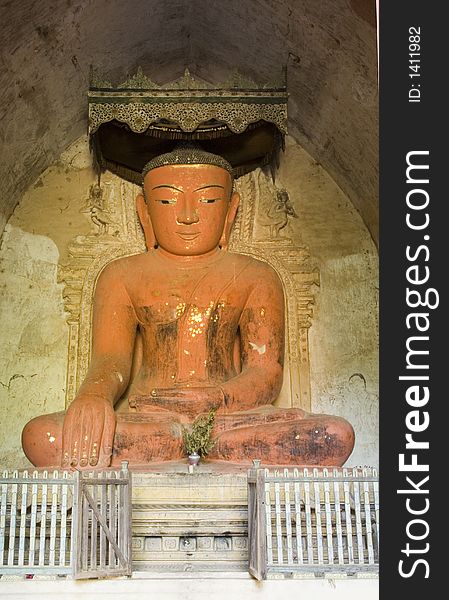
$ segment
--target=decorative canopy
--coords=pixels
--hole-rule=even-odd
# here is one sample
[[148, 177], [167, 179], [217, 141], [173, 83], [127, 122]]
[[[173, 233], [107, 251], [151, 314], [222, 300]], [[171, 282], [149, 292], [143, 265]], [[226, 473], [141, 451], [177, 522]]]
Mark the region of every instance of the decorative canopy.
[[287, 96], [286, 87], [259, 87], [254, 82], [236, 74], [220, 86], [215, 87], [202, 80], [192, 77], [187, 69], [179, 80], [162, 87], [153, 82], [138, 69], [137, 73], [116, 87], [92, 73], [89, 94], [89, 131], [97, 162], [101, 170], [108, 169], [129, 181], [140, 184], [143, 166], [154, 157], [172, 150], [180, 140], [197, 141], [206, 151], [223, 156], [232, 166], [236, 178], [258, 167], [269, 165], [274, 169], [277, 165], [279, 150], [283, 147], [284, 137], [287, 132]]

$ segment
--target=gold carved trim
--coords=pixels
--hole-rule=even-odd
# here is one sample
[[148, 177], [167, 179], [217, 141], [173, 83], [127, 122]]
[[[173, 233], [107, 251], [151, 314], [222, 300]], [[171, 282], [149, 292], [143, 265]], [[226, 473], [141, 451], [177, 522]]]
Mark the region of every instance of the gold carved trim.
[[130, 76], [124, 81], [114, 86], [110, 81], [102, 77], [96, 70], [91, 67], [90, 76], [90, 89], [101, 90], [133, 90], [158, 91], [162, 90], [191, 91], [208, 91], [216, 93], [222, 90], [239, 90], [240, 92], [251, 91], [256, 91], [285, 90], [286, 86], [285, 71], [283, 75], [283, 81], [272, 82], [268, 84], [260, 85], [250, 78], [245, 76], [234, 70], [226, 80], [220, 84], [216, 85], [212, 84], [197, 76], [191, 74], [187, 67], [182, 76], [178, 79], [160, 86], [143, 73], [143, 69], [139, 66], [135, 74]]
[[275, 124], [282, 133], [287, 134], [287, 115], [286, 104], [229, 102], [171, 102], [166, 100], [162, 102], [145, 103], [141, 102], [119, 102], [89, 103], [89, 133], [94, 134], [102, 124], [114, 120], [124, 123], [134, 132], [142, 133], [151, 125], [163, 119], [176, 122], [183, 132], [190, 133], [196, 130], [201, 124], [213, 119], [226, 124], [233, 133], [242, 133], [252, 123], [262, 120]]
[[198, 77], [194, 76], [186, 69], [182, 78], [159, 87], [139, 69], [124, 82], [114, 86], [111, 82], [102, 79], [92, 70], [91, 75], [91, 85], [88, 93], [89, 103], [89, 134], [95, 133], [101, 124], [114, 120], [127, 124], [133, 132], [142, 133], [152, 124], [165, 120], [175, 123], [186, 133], [192, 133], [201, 125], [213, 120], [226, 125], [233, 133], [241, 133], [252, 123], [262, 120], [275, 124], [282, 134], [287, 134], [287, 99], [286, 84], [267, 86], [259, 86], [253, 81], [235, 72], [224, 82], [217, 86], [209, 83]]

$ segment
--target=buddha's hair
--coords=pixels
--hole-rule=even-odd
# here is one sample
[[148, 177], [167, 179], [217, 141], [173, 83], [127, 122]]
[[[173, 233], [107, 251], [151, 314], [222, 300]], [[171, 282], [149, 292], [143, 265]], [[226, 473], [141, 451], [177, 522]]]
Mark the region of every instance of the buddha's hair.
[[149, 171], [162, 166], [173, 165], [191, 165], [195, 164], [208, 165], [212, 165], [220, 167], [224, 169], [230, 174], [232, 179], [233, 171], [231, 164], [221, 156], [203, 150], [200, 146], [187, 142], [179, 144], [170, 152], [157, 156], [149, 161], [144, 167], [142, 173], [142, 180]]

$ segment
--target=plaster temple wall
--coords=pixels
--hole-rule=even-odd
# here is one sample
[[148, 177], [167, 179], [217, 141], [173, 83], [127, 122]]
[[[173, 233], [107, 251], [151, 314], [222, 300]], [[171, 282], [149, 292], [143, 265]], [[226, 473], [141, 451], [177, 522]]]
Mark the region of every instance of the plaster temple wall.
[[[6, 226], [0, 252], [0, 326], [2, 333], [0, 344], [0, 462], [2, 466], [19, 468], [28, 465], [20, 446], [20, 433], [25, 423], [34, 416], [64, 409], [68, 332], [63, 303], [63, 286], [58, 281], [58, 269], [68, 263], [68, 244], [75, 237], [91, 234], [92, 226], [86, 206], [90, 186], [96, 181], [85, 137], [80, 137], [27, 189]], [[275, 183], [287, 189], [298, 218], [290, 221], [287, 234], [308, 248], [320, 275], [321, 285], [316, 291], [314, 315], [310, 332], [312, 411], [343, 415], [353, 424], [356, 432], [356, 446], [348, 465], [377, 465], [377, 341], [377, 253], [369, 232], [350, 200], [316, 161], [290, 137]], [[116, 177], [108, 173], [103, 177], [110, 180]]]

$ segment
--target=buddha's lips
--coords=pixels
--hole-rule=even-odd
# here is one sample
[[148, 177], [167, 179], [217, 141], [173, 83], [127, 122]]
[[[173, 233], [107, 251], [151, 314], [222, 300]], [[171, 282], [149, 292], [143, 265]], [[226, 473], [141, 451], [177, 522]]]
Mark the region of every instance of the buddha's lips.
[[200, 232], [177, 232], [178, 235], [183, 239], [188, 241], [193, 240], [200, 235]]

